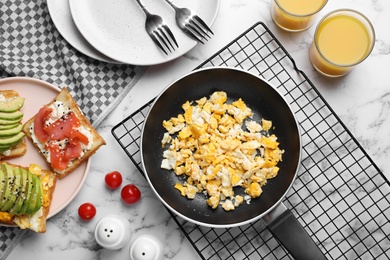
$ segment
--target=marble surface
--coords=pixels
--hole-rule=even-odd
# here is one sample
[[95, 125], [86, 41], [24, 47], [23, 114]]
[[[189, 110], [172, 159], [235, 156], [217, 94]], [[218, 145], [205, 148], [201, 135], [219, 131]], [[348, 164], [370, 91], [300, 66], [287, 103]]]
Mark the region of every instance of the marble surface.
[[[90, 171], [84, 186], [71, 204], [57, 215], [48, 221], [47, 231], [44, 235], [38, 234], [30, 234], [12, 251], [7, 260], [26, 259], [32, 256], [36, 259], [129, 259], [128, 254], [131, 243], [142, 234], [153, 234], [163, 241], [165, 259], [200, 259], [197, 254], [165, 210], [111, 134], [111, 128], [159, 93], [165, 86], [178, 77], [189, 72], [206, 59], [219, 50], [256, 22], [263, 21], [277, 37], [296, 61], [298, 67], [305, 72], [341, 119], [386, 176], [390, 180], [390, 164], [386, 161], [390, 154], [390, 32], [388, 28], [390, 13], [390, 1], [382, 0], [350, 0], [338, 1], [330, 0], [317, 19], [331, 10], [342, 8], [351, 8], [364, 13], [372, 22], [376, 31], [376, 41], [374, 49], [369, 58], [344, 77], [336, 79], [325, 78], [314, 71], [308, 59], [308, 50], [313, 37], [314, 27], [300, 33], [287, 33], [277, 28], [272, 21], [270, 14], [270, 0], [222, 0], [218, 16], [212, 28], [216, 34], [206, 45], [199, 45], [179, 59], [165, 64], [150, 67], [128, 95], [97, 129], [107, 142], [106, 146], [100, 149], [93, 157]], [[111, 251], [99, 247], [93, 239], [93, 231], [97, 222], [105, 216], [113, 213], [126, 216], [131, 223], [131, 236], [129, 244], [121, 250]], [[124, 205], [120, 199], [120, 190], [110, 191], [104, 187], [104, 174], [117, 169], [124, 175], [124, 183], [135, 183], [142, 192], [142, 200], [133, 205]], [[85, 202], [93, 202], [97, 208], [97, 214], [93, 220], [86, 222], [80, 220], [77, 213], [78, 206]]]

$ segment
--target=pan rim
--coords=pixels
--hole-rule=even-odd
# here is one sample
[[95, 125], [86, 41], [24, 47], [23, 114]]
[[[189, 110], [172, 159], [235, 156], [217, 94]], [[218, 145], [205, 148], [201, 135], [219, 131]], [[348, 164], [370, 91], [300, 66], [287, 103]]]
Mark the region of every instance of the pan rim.
[[[207, 67], [194, 70], [185, 74], [168, 84], [158, 95], [153, 102], [146, 115], [144, 123], [141, 130], [140, 146], [141, 164], [146, 179], [154, 193], [163, 204], [166, 207], [175, 214], [183, 219], [200, 226], [214, 228], [228, 228], [242, 226], [254, 222], [267, 215], [281, 204], [294, 183], [301, 165], [302, 147], [302, 143], [301, 128], [295, 113], [286, 99], [273, 84], [261, 76], [240, 68], [225, 66], [215, 66], [211, 67]], [[143, 142], [146, 122], [155, 105], [163, 94], [170, 88], [182, 79], [194, 74], [209, 70], [232, 70], [251, 75], [270, 86], [283, 100], [292, 114], [298, 132], [299, 150], [295, 172], [290, 183], [283, 194], [274, 204], [261, 214], [243, 221], [241, 221], [229, 224], [220, 224], [208, 223], [196, 220], [179, 212], [164, 200], [158, 192], [150, 179], [145, 165], [143, 153]]]

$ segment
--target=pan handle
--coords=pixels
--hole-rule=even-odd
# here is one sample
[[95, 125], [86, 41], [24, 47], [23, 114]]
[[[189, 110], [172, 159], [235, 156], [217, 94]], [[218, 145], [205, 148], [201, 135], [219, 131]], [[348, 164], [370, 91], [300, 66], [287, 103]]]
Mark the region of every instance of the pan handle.
[[262, 218], [265, 223], [271, 232], [283, 245], [290, 253], [295, 259], [300, 260], [311, 260], [315, 259], [318, 260], [327, 259], [322, 252], [304, 229], [292, 213], [286, 207], [282, 202], [276, 208]]

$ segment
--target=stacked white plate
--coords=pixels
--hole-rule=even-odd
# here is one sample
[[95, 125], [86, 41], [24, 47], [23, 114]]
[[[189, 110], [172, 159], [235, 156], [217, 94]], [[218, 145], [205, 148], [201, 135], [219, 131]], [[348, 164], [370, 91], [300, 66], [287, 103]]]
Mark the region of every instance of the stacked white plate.
[[[179, 57], [193, 48], [198, 43], [187, 36], [180, 30], [175, 21], [175, 11], [165, 0], [144, 0], [144, 4], [151, 13], [160, 15], [170, 28], [180, 47], [168, 55], [164, 54], [154, 43], [145, 30], [145, 14], [135, 0], [47, 0], [49, 12], [56, 27], [65, 40], [81, 53], [98, 60], [111, 63], [121, 63], [146, 66], [159, 64], [170, 61]], [[198, 0], [194, 1], [174, 0], [176, 6], [188, 8], [200, 17], [211, 27], [216, 17], [221, 0]]]

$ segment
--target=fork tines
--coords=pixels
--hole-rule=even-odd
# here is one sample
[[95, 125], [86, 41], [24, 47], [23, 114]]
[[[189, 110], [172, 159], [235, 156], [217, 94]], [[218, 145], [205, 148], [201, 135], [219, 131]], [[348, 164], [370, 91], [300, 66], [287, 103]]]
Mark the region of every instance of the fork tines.
[[178, 49], [179, 46], [173, 34], [169, 28], [166, 24], [164, 24], [155, 29], [153, 34], [151, 35], [154, 41], [165, 54], [168, 55], [168, 53], [166, 49], [170, 52], [174, 51], [176, 47], [172, 44], [174, 43]]
[[188, 34], [188, 35], [196, 40], [201, 43], [204, 44], [203, 40], [201, 39], [207, 40], [206, 35], [208, 38], [212, 38], [211, 37], [208, 33], [214, 34], [210, 28], [207, 25], [200, 17], [196, 15], [192, 15], [188, 22], [184, 28], [184, 32]]

